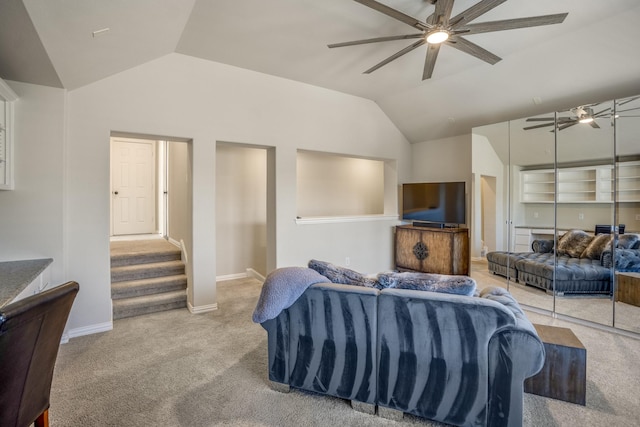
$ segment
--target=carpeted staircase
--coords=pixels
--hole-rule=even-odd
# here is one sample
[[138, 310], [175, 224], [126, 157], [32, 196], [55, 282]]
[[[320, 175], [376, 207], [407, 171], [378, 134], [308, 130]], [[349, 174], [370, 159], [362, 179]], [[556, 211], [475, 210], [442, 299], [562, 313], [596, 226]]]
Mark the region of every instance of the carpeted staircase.
[[186, 289], [187, 285], [187, 277], [185, 273], [185, 266], [181, 259], [181, 253], [180, 249], [163, 239], [138, 241], [120, 241], [111, 243], [111, 291], [113, 303], [113, 320], [150, 313], [186, 307], [187, 303]]

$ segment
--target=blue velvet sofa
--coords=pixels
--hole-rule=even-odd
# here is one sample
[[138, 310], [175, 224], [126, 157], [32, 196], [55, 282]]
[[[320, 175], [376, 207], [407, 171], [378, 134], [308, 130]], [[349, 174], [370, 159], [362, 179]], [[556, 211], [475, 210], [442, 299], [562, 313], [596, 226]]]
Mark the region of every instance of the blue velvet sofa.
[[407, 413], [450, 424], [464, 426], [521, 426], [523, 414], [523, 382], [542, 368], [544, 361], [544, 347], [534, 328], [510, 294], [502, 288], [486, 288], [477, 296], [465, 296], [425, 291], [391, 288], [387, 289], [331, 283], [317, 283], [310, 286], [288, 307], [273, 318], [261, 322], [268, 335], [268, 375], [275, 389], [286, 390], [292, 387], [350, 400], [355, 409], [385, 416]]
[[580, 230], [571, 230], [563, 235], [558, 242], [558, 250], [554, 249], [554, 240], [537, 240], [532, 243], [532, 252], [510, 252], [496, 251], [487, 253], [488, 269], [495, 274], [504, 276], [522, 284], [536, 287], [557, 295], [580, 294], [599, 294], [612, 295], [613, 265], [618, 272], [640, 272], [640, 236], [636, 234], [619, 235], [613, 246], [613, 236], [606, 234], [592, 235]]

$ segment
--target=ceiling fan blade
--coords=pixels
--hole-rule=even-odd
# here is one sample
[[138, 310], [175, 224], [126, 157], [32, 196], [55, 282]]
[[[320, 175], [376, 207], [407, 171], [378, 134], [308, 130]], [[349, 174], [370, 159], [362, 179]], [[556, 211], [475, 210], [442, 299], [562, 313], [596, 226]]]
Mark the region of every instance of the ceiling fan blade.
[[467, 9], [449, 20], [450, 24], [456, 24], [467, 23], [472, 21], [482, 15], [486, 13], [496, 7], [505, 2], [507, 0], [483, 0]]
[[422, 30], [427, 30], [430, 26], [414, 18], [388, 6], [373, 0], [353, 0], [357, 2], [364, 5], [388, 16], [400, 21], [413, 27]]
[[600, 127], [595, 121], [595, 120], [589, 123], [592, 128], [595, 128], [599, 129]]
[[635, 100], [640, 98], [640, 96], [634, 96], [636, 97], [632, 97], [625, 100], [620, 101], [616, 104], [619, 106], [623, 105], [627, 103], [635, 101]]
[[569, 13], [563, 13], [561, 14], [548, 15], [533, 17], [509, 19], [505, 20], [485, 22], [465, 25], [462, 27], [470, 32], [468, 33], [475, 34], [515, 29], [556, 24], [562, 23], [568, 14]]
[[427, 23], [435, 25], [441, 24], [445, 25], [448, 24], [449, 20], [453, 8], [454, 0], [438, 0], [435, 5], [435, 10], [433, 14], [427, 19]]
[[426, 43], [426, 39], [421, 39], [416, 42], [382, 61], [364, 72], [364, 74], [369, 74], [374, 71], [405, 54]]
[[437, 58], [440, 48], [441, 44], [428, 44], [424, 67], [422, 80], [428, 79], [432, 76]]
[[552, 123], [548, 123], [537, 125], [525, 127], [524, 126], [523, 130], [528, 130], [540, 128], [545, 127], [552, 126], [554, 125], [553, 121]]
[[574, 120], [576, 121], [568, 122], [566, 123], [558, 126], [558, 130], [560, 130], [560, 131], [572, 126], [576, 125], [578, 122], [578, 120]]
[[469, 41], [461, 37], [454, 37], [451, 39], [446, 41], [447, 45], [450, 46], [484, 61], [492, 65], [500, 61], [501, 58], [476, 44]]
[[640, 107], [633, 107], [635, 108], [631, 108], [623, 110], [618, 110], [617, 109], [616, 114], [623, 113], [640, 109]]
[[383, 37], [374, 38], [358, 40], [354, 41], [337, 43], [328, 45], [329, 48], [333, 48], [349, 46], [381, 42], [397, 40], [410, 39], [425, 37], [423, 33], [419, 34], [403, 35]]
[[527, 122], [540, 121], [553, 121], [556, 119], [553, 117], [535, 117], [531, 118], [527, 118], [526, 120]]

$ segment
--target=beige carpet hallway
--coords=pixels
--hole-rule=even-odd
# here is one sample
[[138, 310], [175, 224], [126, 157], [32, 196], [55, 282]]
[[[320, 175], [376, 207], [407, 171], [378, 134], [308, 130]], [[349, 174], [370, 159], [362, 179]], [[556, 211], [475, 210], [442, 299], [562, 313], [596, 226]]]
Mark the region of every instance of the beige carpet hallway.
[[[61, 347], [52, 388], [50, 414], [51, 426], [273, 426], [436, 426], [441, 424], [407, 416], [401, 423], [354, 411], [346, 400], [295, 391], [285, 395], [270, 389], [267, 377], [266, 333], [260, 326], [252, 323], [251, 315], [262, 285], [252, 278], [218, 283], [219, 310], [195, 316], [181, 309], [116, 320], [112, 331], [73, 339]], [[524, 426], [637, 426], [640, 418], [640, 370], [638, 364], [640, 341], [531, 313], [527, 313], [533, 322], [570, 327], [588, 349], [587, 407], [525, 394]]]

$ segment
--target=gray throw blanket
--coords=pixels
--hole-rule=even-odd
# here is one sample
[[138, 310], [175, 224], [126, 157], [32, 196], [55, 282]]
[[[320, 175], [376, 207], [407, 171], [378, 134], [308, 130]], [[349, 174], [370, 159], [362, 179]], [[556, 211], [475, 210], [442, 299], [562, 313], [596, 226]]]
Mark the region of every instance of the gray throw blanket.
[[327, 283], [331, 281], [316, 271], [309, 268], [299, 267], [287, 267], [277, 269], [268, 274], [263, 285], [259, 299], [253, 314], [252, 318], [255, 323], [262, 323], [270, 319], [277, 317], [281, 311], [291, 306], [305, 291], [310, 286], [316, 283]]

